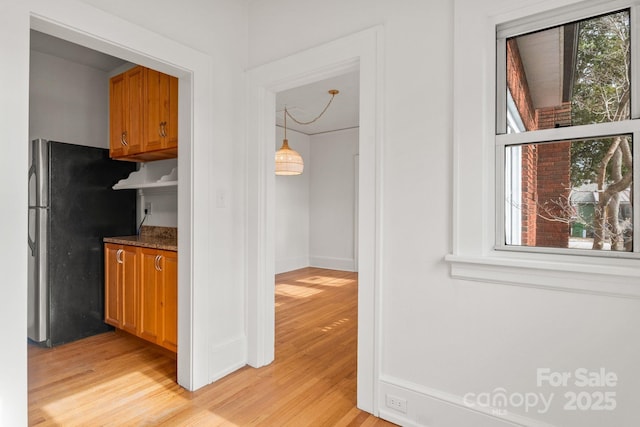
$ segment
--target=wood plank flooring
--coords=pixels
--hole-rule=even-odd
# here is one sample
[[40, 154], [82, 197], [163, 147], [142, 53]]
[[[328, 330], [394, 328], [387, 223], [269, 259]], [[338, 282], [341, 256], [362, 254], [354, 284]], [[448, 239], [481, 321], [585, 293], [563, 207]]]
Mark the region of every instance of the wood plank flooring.
[[51, 349], [29, 346], [29, 425], [36, 426], [144, 426], [158, 425], [181, 426], [243, 426], [250, 425], [273, 426], [381, 426], [394, 425], [356, 409], [357, 274], [316, 268], [307, 268], [276, 276], [276, 359], [271, 365], [258, 369], [247, 366], [196, 392], [189, 392], [176, 384], [176, 362], [165, 353], [125, 334], [107, 333]]

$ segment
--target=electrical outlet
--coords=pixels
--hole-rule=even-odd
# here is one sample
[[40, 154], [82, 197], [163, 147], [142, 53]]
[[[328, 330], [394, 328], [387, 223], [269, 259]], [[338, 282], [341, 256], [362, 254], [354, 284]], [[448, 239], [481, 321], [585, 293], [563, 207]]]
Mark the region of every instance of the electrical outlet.
[[227, 200], [226, 191], [221, 189], [218, 189], [216, 193], [216, 207], [219, 208], [226, 208]]
[[391, 395], [387, 394], [386, 397], [386, 406], [390, 408], [403, 413], [407, 413], [407, 401], [406, 399]]
[[145, 202], [145, 214], [147, 215], [151, 215], [152, 213], [152, 206], [151, 202], [147, 202], [146, 204]]

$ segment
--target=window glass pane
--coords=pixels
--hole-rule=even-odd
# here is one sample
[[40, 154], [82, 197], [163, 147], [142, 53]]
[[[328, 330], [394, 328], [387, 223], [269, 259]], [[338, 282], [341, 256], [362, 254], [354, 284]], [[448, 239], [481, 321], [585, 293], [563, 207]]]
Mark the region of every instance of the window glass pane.
[[569, 248], [596, 250], [633, 251], [633, 202], [631, 191], [633, 187], [632, 135], [618, 135], [604, 138], [540, 143], [505, 147], [505, 244], [517, 246]]
[[526, 131], [559, 127], [626, 120], [630, 118], [630, 29], [629, 10], [609, 14], [507, 39], [506, 48], [507, 87], [505, 93], [509, 93]]

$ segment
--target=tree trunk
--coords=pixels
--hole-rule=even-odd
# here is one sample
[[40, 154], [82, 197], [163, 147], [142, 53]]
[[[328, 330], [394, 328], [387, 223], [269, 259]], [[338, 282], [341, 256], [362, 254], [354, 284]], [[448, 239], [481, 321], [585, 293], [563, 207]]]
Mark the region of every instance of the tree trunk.
[[603, 250], [606, 231], [607, 208], [610, 198], [605, 190], [607, 167], [611, 159], [618, 150], [620, 143], [620, 137], [615, 138], [601, 162], [598, 168], [597, 182], [599, 199], [594, 212], [594, 239], [592, 249], [597, 250]]
[[[628, 188], [632, 183], [632, 158], [629, 143], [627, 137], [616, 137], [607, 152], [599, 166], [597, 179], [599, 198], [594, 214], [594, 240], [592, 249], [603, 249], [605, 237], [608, 229], [611, 238], [612, 250], [625, 250], [624, 239], [618, 218], [620, 199], [619, 193]], [[609, 162], [611, 162], [611, 169], [610, 184], [604, 189], [607, 182], [606, 173]], [[627, 169], [626, 175], [621, 174], [623, 164]]]
[[[619, 221], [620, 192], [613, 193], [607, 206], [607, 218], [612, 251], [620, 251], [624, 249], [624, 241]], [[620, 182], [622, 179], [622, 152], [619, 147], [615, 152], [611, 159], [611, 177], [614, 182]]]

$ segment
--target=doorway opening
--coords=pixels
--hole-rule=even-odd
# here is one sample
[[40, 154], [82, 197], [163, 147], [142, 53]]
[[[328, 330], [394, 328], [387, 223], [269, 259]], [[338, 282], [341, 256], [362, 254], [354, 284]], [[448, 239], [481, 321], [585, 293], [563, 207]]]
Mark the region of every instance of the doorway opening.
[[[197, 172], [203, 165], [191, 160], [193, 128], [202, 128], [202, 137], [209, 140], [210, 128], [192, 120], [192, 111], [197, 107], [206, 116], [212, 106], [202, 102], [192, 102], [193, 84], [193, 75], [204, 72], [209, 66], [206, 56], [181, 47], [167, 50], [164, 45], [166, 41], [159, 37], [151, 37], [143, 46], [139, 45], [144, 38], [137, 37], [138, 27], [132, 24], [118, 22], [111, 27], [96, 24], [108, 21], [113, 17], [100, 14], [74, 22], [74, 12], [61, 8], [56, 19], [49, 20], [46, 12], [32, 13], [29, 29], [38, 31], [44, 37], [56, 37], [74, 48], [87, 49], [100, 55], [104, 54], [131, 64], [139, 64], [180, 78], [178, 119], [179, 125], [180, 155], [177, 160], [179, 181], [177, 188], [177, 203], [181, 214], [177, 221], [178, 227], [186, 231], [181, 234], [179, 246], [180, 253], [178, 279], [179, 309], [178, 329], [177, 382], [191, 391], [209, 382], [208, 373], [195, 364], [203, 365], [201, 360], [206, 357], [206, 352], [195, 352], [192, 346], [203, 338], [190, 334], [195, 303], [191, 295], [195, 292], [192, 281], [194, 264], [191, 247], [193, 239], [191, 219], [195, 194], [184, 189], [193, 189], [196, 176], [205, 185], [204, 174]], [[209, 90], [209, 82], [203, 82], [203, 90]], [[185, 64], [183, 69], [171, 64], [177, 63]], [[108, 133], [105, 128], [104, 140], [108, 140]], [[205, 235], [209, 228], [204, 226], [202, 231]], [[127, 39], [126, 43], [117, 40], [123, 37]], [[204, 155], [202, 163], [207, 162]], [[162, 202], [156, 205], [159, 209]], [[94, 28], [96, 32], [87, 29]]]
[[376, 27], [253, 69], [248, 72], [248, 98], [247, 143], [248, 153], [247, 186], [247, 228], [248, 232], [247, 283], [247, 335], [248, 363], [255, 367], [265, 366], [274, 360], [275, 336], [274, 284], [275, 270], [275, 190], [274, 159], [276, 146], [273, 115], [276, 108], [276, 93], [358, 70], [360, 91], [358, 152], [359, 156], [358, 260], [358, 301], [357, 402], [359, 408], [376, 415], [378, 411], [378, 362], [380, 347], [378, 316], [380, 270], [380, 231], [381, 191], [379, 178], [381, 171], [381, 135], [382, 111], [380, 107], [382, 66], [382, 28]]
[[359, 144], [359, 71], [351, 72], [276, 93], [276, 148], [284, 137], [283, 120], [285, 106], [298, 122], [311, 122], [326, 101], [328, 91], [334, 89], [340, 91], [320, 119], [308, 125], [301, 125], [293, 120], [288, 122], [286, 135], [290, 146], [303, 157], [305, 171], [300, 175], [275, 177], [275, 363], [279, 365], [296, 361], [304, 375], [319, 379], [318, 387], [326, 387], [325, 393], [340, 393], [352, 406], [356, 404], [358, 276], [357, 271], [357, 173], [356, 162]]

